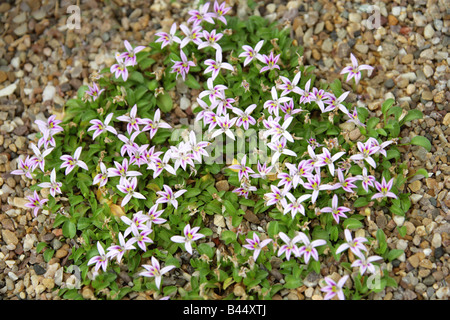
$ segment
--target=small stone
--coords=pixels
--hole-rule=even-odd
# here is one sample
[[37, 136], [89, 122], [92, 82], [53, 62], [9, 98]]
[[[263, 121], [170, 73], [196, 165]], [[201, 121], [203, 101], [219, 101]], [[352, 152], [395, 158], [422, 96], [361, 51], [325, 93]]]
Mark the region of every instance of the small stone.
[[404, 225], [406, 228], [406, 233], [407, 235], [411, 235], [415, 232], [415, 228], [414, 224], [409, 221], [406, 221], [404, 224]]
[[93, 291], [89, 287], [85, 286], [82, 290], [82, 294], [83, 298], [87, 300], [91, 300], [95, 298]]
[[[445, 92], [443, 91], [438, 92], [434, 97], [433, 100], [435, 103], [443, 103], [445, 100]], [[447, 112], [446, 117], [448, 114]]]
[[2, 83], [8, 79], [8, 76], [6, 72], [0, 70], [0, 83]]
[[430, 39], [434, 36], [435, 32], [435, 31], [432, 26], [433, 25], [429, 24], [424, 28], [424, 32], [423, 34], [425, 39]]
[[361, 14], [357, 13], [350, 13], [348, 19], [350, 22], [359, 23], [357, 24], [361, 23], [362, 19], [362, 18]]
[[17, 83], [13, 83], [0, 90], [0, 97], [7, 96], [8, 96], [14, 93], [17, 87]]
[[32, 12], [32, 17], [37, 20], [39, 21], [45, 18], [46, 14], [46, 11], [42, 8], [36, 11]]
[[431, 66], [427, 65], [425, 65], [423, 69], [423, 71], [426, 77], [428, 78], [432, 76], [434, 72], [433, 68]]
[[19, 27], [14, 28], [14, 33], [18, 36], [22, 36], [26, 34], [28, 30], [27, 27], [27, 23], [25, 22], [18, 26]]
[[290, 292], [287, 296], [287, 299], [290, 300], [299, 300], [298, 294], [295, 292], [294, 291]]
[[241, 285], [237, 284], [237, 286], [236, 284], [233, 290], [234, 295], [239, 296], [244, 296], [245, 294], [245, 290]]
[[310, 287], [305, 290], [305, 295], [307, 298], [311, 298], [313, 296], [314, 292], [314, 288]]
[[388, 89], [390, 89], [394, 87], [395, 85], [394, 80], [391, 78], [387, 79], [384, 83], [384, 86]]
[[413, 84], [409, 84], [406, 88], [406, 92], [408, 96], [409, 94], [409, 96], [413, 94], [415, 92], [416, 88], [417, 87]]
[[442, 237], [439, 233], [435, 233], [433, 236], [432, 241], [431, 243], [434, 248], [438, 248], [441, 247], [442, 243]]
[[436, 291], [436, 296], [438, 299], [442, 299], [450, 297], [450, 289], [447, 285], [446, 287], [442, 287]]
[[321, 58], [321, 55], [319, 51], [320, 50], [314, 49], [312, 51], [312, 55], [313, 59], [318, 60], [322, 59]]
[[389, 15], [388, 17], [388, 21], [389, 25], [393, 25], [393, 26], [398, 24], [398, 19], [393, 15]]
[[64, 249], [60, 249], [56, 251], [55, 256], [55, 257], [60, 259], [65, 257], [66, 255], [67, 257], [68, 251]]
[[42, 285], [43, 285], [48, 289], [53, 289], [55, 287], [55, 283], [54, 279], [50, 278], [46, 278], [42, 280]]
[[36, 275], [42, 275], [46, 273], [46, 270], [39, 265], [40, 264], [36, 264], [33, 266], [34, 272], [35, 270]]
[[424, 259], [420, 261], [419, 266], [420, 266], [427, 269], [432, 269], [433, 267], [433, 265], [431, 261], [427, 259]]
[[387, 220], [385, 216], [383, 214], [376, 217], [376, 222], [377, 226], [381, 229], [384, 229], [385, 228], [387, 224]]
[[355, 141], [361, 136], [361, 133], [359, 128], [356, 128], [351, 131], [350, 130], [349, 136], [350, 140]]
[[410, 256], [407, 260], [411, 265], [413, 268], [417, 268], [419, 266], [420, 260], [419, 256], [417, 254], [413, 254], [415, 255]]
[[443, 124], [446, 126], [450, 126], [450, 113], [446, 113], [446, 114], [443, 120]]
[[50, 84], [46, 86], [42, 94], [42, 101], [54, 100], [53, 99], [56, 93], [56, 89], [52, 84], [51, 86]]
[[368, 52], [369, 48], [369, 46], [365, 44], [356, 44], [355, 47], [356, 50], [361, 53], [366, 54]]
[[14, 232], [13, 232], [9, 230], [2, 230], [2, 236], [3, 242], [4, 240], [7, 245], [13, 244], [11, 245], [17, 245], [19, 241], [17, 237]]
[[244, 218], [248, 221], [252, 223], [253, 223], [257, 224], [261, 222], [260, 221], [256, 214], [255, 214], [250, 210], [246, 210], [245, 215], [244, 213]]
[[229, 189], [229, 184], [227, 180], [221, 180], [217, 182], [215, 186], [216, 186], [216, 188], [219, 192], [222, 191], [228, 191]]
[[408, 241], [407, 241], [403, 239], [399, 239], [396, 244], [396, 249], [399, 250], [406, 250], [406, 249], [408, 246]]
[[397, 226], [402, 226], [405, 220], [405, 216], [395, 215], [394, 214], [393, 219]]
[[317, 286], [318, 283], [320, 279], [320, 277], [318, 274], [313, 271], [309, 273], [305, 279], [304, 278], [303, 284], [308, 287], [313, 287]]
[[443, 248], [441, 247], [439, 247], [435, 249], [434, 254], [435, 258], [438, 259], [443, 256], [445, 252]]
[[333, 49], [333, 41], [329, 38], [327, 38], [322, 44], [321, 48], [323, 51], [328, 53], [332, 51]]
[[180, 107], [182, 110], [186, 110], [191, 104], [190, 100], [184, 96], [182, 96], [180, 100]]
[[347, 42], [342, 42], [338, 45], [337, 52], [337, 56], [342, 59], [343, 58], [348, 58], [350, 54], [350, 47]]
[[420, 54], [420, 57], [428, 60], [433, 60], [435, 55], [433, 49], [427, 49], [423, 50]]
[[421, 236], [419, 237], [423, 237], [427, 236], [427, 233], [425, 229], [425, 226], [419, 226], [415, 229], [417, 230], [415, 231], [417, 235]]
[[411, 54], [408, 54], [404, 55], [401, 59], [402, 64], [408, 64], [412, 62], [414, 58], [413, 54], [409, 53]]

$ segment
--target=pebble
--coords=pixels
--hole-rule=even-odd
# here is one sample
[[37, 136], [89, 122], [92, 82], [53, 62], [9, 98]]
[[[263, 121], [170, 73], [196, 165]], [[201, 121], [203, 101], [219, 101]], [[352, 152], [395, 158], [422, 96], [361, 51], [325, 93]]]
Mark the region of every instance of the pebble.
[[217, 182], [216, 183], [216, 188], [219, 192], [224, 191], [228, 191], [229, 189], [229, 184], [227, 180], [221, 180]]
[[26, 34], [28, 30], [27, 23], [23, 23], [18, 26], [19, 27], [14, 28], [14, 33], [18, 36], [22, 36]]
[[9, 230], [5, 230], [3, 229], [1, 233], [2, 234], [2, 238], [6, 243], [8, 245], [17, 245], [19, 241], [15, 233]]
[[424, 29], [424, 35], [425, 39], [430, 39], [434, 36], [435, 32], [435, 30], [434, 30], [432, 25], [431, 24], [427, 24], [425, 28]]
[[42, 96], [43, 101], [48, 101], [53, 100], [54, 97], [56, 93], [56, 88], [52, 85], [47, 85], [44, 90]]
[[333, 47], [333, 41], [331, 39], [327, 38], [323, 43], [321, 47], [322, 51], [329, 53], [332, 51]]
[[442, 243], [442, 237], [439, 233], [435, 233], [433, 236], [432, 241], [431, 243], [434, 248], [438, 248], [441, 247]]
[[185, 110], [189, 108], [191, 104], [190, 100], [184, 96], [182, 96], [180, 100], [180, 108], [183, 110]]

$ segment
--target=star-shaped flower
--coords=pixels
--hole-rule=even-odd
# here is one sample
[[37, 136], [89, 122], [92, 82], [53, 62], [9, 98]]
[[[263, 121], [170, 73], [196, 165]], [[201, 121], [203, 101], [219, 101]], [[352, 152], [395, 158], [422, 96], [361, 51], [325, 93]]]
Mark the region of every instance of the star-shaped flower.
[[253, 260], [256, 261], [263, 247], [267, 246], [272, 240], [273, 239], [265, 239], [261, 241], [258, 235], [254, 232], [253, 234], [253, 238], [251, 239], [246, 239], [247, 244], [244, 244], [243, 247], [250, 250], [254, 251], [253, 256]]
[[165, 191], [159, 191], [155, 192], [160, 196], [156, 201], [157, 204], [162, 203], [171, 203], [174, 207], [176, 210], [178, 206], [178, 202], [176, 199], [186, 192], [188, 191], [184, 189], [178, 191], [174, 193], [171, 188], [167, 185], [164, 184], [163, 187]]
[[151, 257], [151, 265], [146, 264], [142, 265], [146, 271], [140, 272], [139, 275], [147, 277], [151, 277], [155, 278], [155, 283], [157, 288], [160, 289], [160, 287], [162, 279], [162, 275], [168, 272], [174, 268], [176, 267], [172, 265], [161, 268], [159, 262], [155, 257]]
[[186, 251], [191, 254], [192, 254], [192, 242], [197, 240], [203, 238], [205, 235], [198, 233], [199, 227], [197, 227], [191, 228], [190, 224], [188, 224], [184, 227], [183, 232], [183, 236], [172, 236], [170, 240], [176, 243], [184, 243]]
[[353, 77], [354, 79], [356, 84], [358, 84], [361, 78], [361, 71], [364, 70], [370, 70], [370, 71], [374, 69], [374, 67], [367, 65], [359, 65], [357, 60], [355, 56], [351, 53], [350, 56], [352, 64], [352, 66], [348, 66], [344, 68], [343, 69], [340, 74], [347, 74], [347, 77], [346, 82], [350, 81]]
[[64, 161], [63, 162], [60, 167], [61, 168], [66, 168], [65, 173], [65, 175], [67, 175], [76, 167], [74, 166], [78, 166], [86, 170], [89, 170], [85, 162], [81, 161], [79, 158], [81, 154], [82, 148], [81, 146], [75, 150], [74, 155], [73, 157], [68, 155], [64, 155], [59, 158]]

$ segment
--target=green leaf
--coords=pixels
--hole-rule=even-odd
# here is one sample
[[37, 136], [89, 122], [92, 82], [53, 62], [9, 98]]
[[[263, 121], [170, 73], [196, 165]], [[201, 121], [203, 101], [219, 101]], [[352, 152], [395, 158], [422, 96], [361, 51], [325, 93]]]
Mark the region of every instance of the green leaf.
[[383, 114], [386, 114], [387, 112], [391, 107], [394, 104], [395, 100], [391, 98], [389, 99], [387, 99], [382, 105], [381, 110]]
[[78, 221], [77, 225], [77, 229], [80, 230], [81, 230], [85, 229], [91, 225], [92, 225], [92, 220], [86, 217], [81, 217]]
[[197, 249], [200, 254], [204, 254], [208, 256], [211, 260], [213, 257], [214, 253], [214, 249], [209, 245], [205, 243], [202, 243], [197, 246]]
[[192, 74], [188, 74], [186, 79], [185, 83], [189, 88], [194, 89], [201, 89], [201, 85], [199, 83]]
[[190, 188], [192, 189], [188, 189], [184, 194], [184, 196], [186, 199], [194, 197], [200, 194], [201, 192], [202, 191], [198, 188]]
[[425, 168], [421, 168], [417, 170], [414, 174], [414, 176], [424, 176], [422, 177], [427, 178], [429, 177], [428, 172]]
[[407, 231], [407, 230], [406, 226], [400, 226], [402, 227], [397, 227], [397, 229], [399, 233], [400, 236], [403, 237], [406, 235]]
[[129, 80], [134, 81], [141, 84], [144, 84], [145, 78], [144, 80], [144, 76], [140, 72], [136, 71], [133, 72], [132, 71], [129, 77]]
[[76, 226], [72, 221], [68, 220], [63, 224], [62, 229], [62, 230], [64, 237], [68, 238], [72, 238], [75, 236], [76, 232]]
[[342, 94], [342, 85], [339, 79], [335, 79], [335, 81], [334, 82], [330, 84], [330, 88], [335, 96], [338, 97]]
[[405, 251], [397, 249], [394, 249], [390, 250], [387, 256], [387, 259], [390, 261], [392, 261], [401, 256], [404, 252]]
[[224, 200], [223, 204], [225, 207], [227, 213], [231, 214], [235, 214], [236, 212], [236, 210], [232, 203], [228, 200]]
[[375, 126], [379, 123], [380, 119], [378, 118], [372, 117], [374, 118], [370, 118], [367, 122], [367, 128], [370, 129], [375, 128]]
[[278, 221], [270, 221], [268, 224], [268, 229], [267, 227], [268, 235], [271, 239], [272, 238], [276, 235], [278, 234], [279, 230], [279, 225]]
[[53, 249], [47, 249], [43, 254], [44, 260], [47, 262], [51, 260], [55, 252], [55, 250]]
[[45, 248], [47, 245], [47, 243], [46, 242], [40, 242], [36, 247], [36, 253], [40, 253], [44, 247]]
[[362, 227], [363, 225], [360, 221], [353, 218], [347, 218], [349, 219], [345, 219], [343, 223], [343, 227], [347, 229], [358, 229]]
[[394, 115], [395, 120], [398, 121], [399, 121], [400, 117], [402, 114], [403, 113], [403, 109], [400, 107], [398, 106], [394, 106], [396, 107], [392, 107], [388, 112], [388, 115]]
[[173, 106], [173, 102], [171, 97], [170, 94], [166, 93], [162, 94], [159, 94], [157, 98], [157, 105], [161, 110], [162, 112], [166, 113], [171, 111]]
[[423, 147], [429, 152], [431, 151], [431, 144], [429, 140], [426, 137], [422, 136], [416, 136], [412, 138], [410, 143], [414, 145], [422, 146]]
[[365, 197], [361, 197], [354, 201], [353, 206], [357, 208], [358, 207], [363, 207], [368, 205], [368, 202], [366, 198]]
[[411, 109], [413, 110], [409, 110], [406, 116], [401, 120], [401, 124], [412, 121], [417, 119], [421, 119], [423, 118], [423, 114], [420, 110], [416, 109]]
[[379, 244], [384, 243], [386, 243], [386, 238], [384, 233], [382, 229], [378, 229], [376, 233], [376, 237], [379, 243]]
[[386, 281], [386, 286], [391, 287], [397, 288], [398, 286], [398, 285], [394, 278], [387, 276], [385, 277]]
[[405, 214], [405, 213], [401, 207], [397, 205], [393, 204], [390, 208], [390, 211], [394, 214], [402, 216], [406, 215]]

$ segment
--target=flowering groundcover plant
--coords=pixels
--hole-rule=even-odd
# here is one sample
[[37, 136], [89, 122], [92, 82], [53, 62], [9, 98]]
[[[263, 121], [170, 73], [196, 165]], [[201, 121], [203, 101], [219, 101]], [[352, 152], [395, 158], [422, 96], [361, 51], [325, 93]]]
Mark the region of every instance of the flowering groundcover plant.
[[[302, 65], [302, 50], [289, 37], [289, 28], [277, 25], [255, 16], [243, 21], [225, 15], [231, 9], [217, 2], [205, 4], [189, 13], [192, 17], [182, 25], [173, 24], [168, 32], [157, 32], [155, 41], [146, 46], [124, 43], [124, 51], [116, 54], [117, 63], [91, 75], [92, 83], [81, 87], [76, 98], [68, 101], [63, 119], [49, 118], [47, 123], [40, 121], [37, 145], [33, 148], [35, 155], [21, 160], [15, 174], [41, 182], [32, 187], [29, 207], [35, 216], [43, 211], [54, 215], [54, 227], [61, 227], [66, 240], [74, 239], [70, 258], [81, 270], [81, 285], [92, 287], [100, 299], [121, 299], [132, 291], [145, 291], [156, 299], [269, 299], [281, 290], [298, 288], [310, 272], [321, 273], [321, 264], [331, 260], [342, 265], [341, 279], [324, 278], [320, 285], [326, 298], [359, 299], [397, 284], [383, 267], [403, 252], [388, 248], [383, 230], [370, 233], [363, 228], [372, 206], [388, 207], [391, 215], [404, 215], [410, 207], [409, 194], [402, 192], [407, 176], [407, 164], [402, 162], [397, 145], [401, 125], [423, 116], [418, 110], [404, 111], [388, 99], [382, 106], [383, 119], [369, 117], [368, 109], [345, 102], [349, 94], [338, 79], [330, 84], [317, 80], [312, 66]], [[175, 125], [170, 117], [177, 99], [190, 88], [192, 93], [190, 121]], [[346, 81], [360, 82], [374, 67], [359, 64], [353, 54], [343, 72]], [[358, 141], [351, 141], [340, 124], [351, 121], [362, 133]], [[62, 287], [59, 292], [65, 299], [80, 299], [82, 294], [75, 288]], [[264, 220], [266, 224], [251, 225], [244, 217], [248, 211]], [[49, 261], [55, 252], [44, 243], [38, 243], [37, 252], [44, 250], [44, 258]], [[182, 286], [165, 283], [172, 274], [186, 279]], [[215, 179], [226, 179], [231, 188], [219, 191]], [[417, 136], [411, 143], [429, 148], [428, 142]], [[270, 278], [272, 268], [278, 268], [283, 280]], [[234, 285], [245, 287], [245, 294], [236, 296]], [[127, 273], [132, 282], [125, 283], [118, 274]], [[370, 276], [378, 276], [377, 286], [371, 285]], [[45, 198], [38, 194], [44, 189], [50, 189]]]

